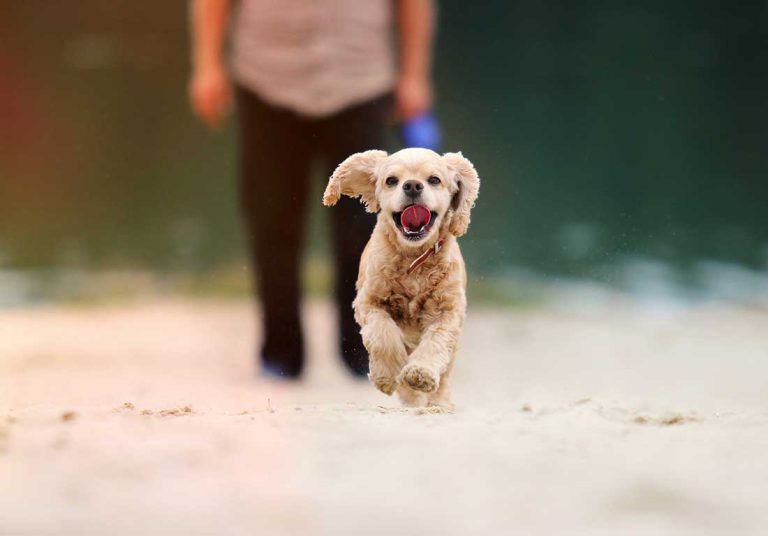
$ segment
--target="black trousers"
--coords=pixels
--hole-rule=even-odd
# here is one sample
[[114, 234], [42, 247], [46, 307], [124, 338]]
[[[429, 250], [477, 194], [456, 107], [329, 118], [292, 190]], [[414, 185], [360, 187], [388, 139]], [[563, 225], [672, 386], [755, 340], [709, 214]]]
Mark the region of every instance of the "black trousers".
[[[321, 204], [321, 199], [308, 199], [310, 188], [310, 164], [318, 158], [323, 164], [323, 176], [327, 178], [341, 161], [355, 152], [382, 147], [392, 99], [387, 96], [346, 109], [330, 117], [313, 119], [267, 104], [249, 90], [239, 86], [237, 92], [240, 144], [240, 199], [255, 276], [254, 286], [261, 299], [263, 310], [263, 341], [261, 356], [264, 365], [269, 371], [288, 376], [299, 376], [304, 360], [304, 346], [300, 318], [300, 261], [309, 202]], [[354, 374], [368, 373], [368, 360], [351, 307], [354, 296], [360, 256], [375, 223], [375, 216], [366, 212], [358, 200], [345, 197], [329, 211], [336, 276], [335, 297], [339, 312], [339, 338], [342, 357]]]

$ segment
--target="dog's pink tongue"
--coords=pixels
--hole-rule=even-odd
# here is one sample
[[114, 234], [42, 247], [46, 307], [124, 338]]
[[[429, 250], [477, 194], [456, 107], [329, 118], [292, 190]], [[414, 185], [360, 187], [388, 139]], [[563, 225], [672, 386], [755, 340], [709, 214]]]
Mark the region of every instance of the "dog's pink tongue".
[[431, 218], [431, 212], [424, 206], [415, 204], [408, 207], [401, 213], [401, 224], [407, 231], [416, 232], [429, 223]]

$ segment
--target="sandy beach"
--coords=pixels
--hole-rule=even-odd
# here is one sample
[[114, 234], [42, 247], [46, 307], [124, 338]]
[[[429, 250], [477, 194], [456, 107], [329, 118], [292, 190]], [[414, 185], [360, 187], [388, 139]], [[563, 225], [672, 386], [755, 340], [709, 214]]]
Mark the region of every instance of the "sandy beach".
[[532, 309], [470, 308], [456, 371], [454, 414], [404, 409], [365, 382], [351, 380], [334, 354], [334, 317], [327, 302], [310, 302], [305, 311], [311, 357], [306, 379], [296, 386], [258, 378], [254, 364], [254, 319], [247, 301], [154, 300], [111, 306], [43, 306], [0, 310], [0, 535], [143, 534], [556, 534], [567, 533], [644, 534], [766, 534], [768, 527], [768, 314], [765, 310], [718, 306], [656, 312], [620, 302], [583, 311], [547, 307]]

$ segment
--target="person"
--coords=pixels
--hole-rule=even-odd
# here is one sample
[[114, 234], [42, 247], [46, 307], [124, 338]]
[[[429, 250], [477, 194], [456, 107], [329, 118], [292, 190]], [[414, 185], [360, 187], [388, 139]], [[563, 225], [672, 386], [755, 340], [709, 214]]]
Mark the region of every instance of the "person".
[[[310, 165], [321, 158], [325, 177], [351, 153], [381, 147], [394, 104], [397, 117], [403, 121], [427, 112], [432, 104], [431, 62], [436, 7], [432, 0], [241, 0], [235, 4], [227, 0], [191, 0], [192, 70], [189, 89], [192, 110], [207, 125], [217, 129], [236, 98], [239, 140], [239, 195], [255, 277], [254, 286], [262, 302], [263, 340], [260, 354], [262, 370], [269, 375], [295, 379], [301, 375], [305, 360], [300, 318], [300, 258], [310, 187]], [[353, 375], [366, 375], [369, 362], [352, 311], [359, 259], [375, 221], [355, 200], [346, 199], [331, 211], [332, 244], [335, 264], [335, 297], [339, 312], [340, 354]], [[228, 67], [224, 51], [231, 28], [231, 60]]]

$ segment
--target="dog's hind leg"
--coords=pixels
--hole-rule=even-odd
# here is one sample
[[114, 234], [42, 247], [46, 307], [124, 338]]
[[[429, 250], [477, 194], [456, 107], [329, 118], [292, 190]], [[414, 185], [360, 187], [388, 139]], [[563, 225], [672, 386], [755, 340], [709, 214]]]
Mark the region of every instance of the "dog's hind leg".
[[453, 359], [440, 379], [440, 383], [438, 388], [435, 392], [427, 394], [427, 406], [437, 406], [450, 411], [455, 408], [451, 402], [451, 377], [453, 366]]
[[400, 384], [397, 388], [398, 397], [403, 405], [407, 407], [421, 407], [427, 405], [427, 397], [423, 392], [417, 391], [404, 384]]

